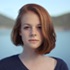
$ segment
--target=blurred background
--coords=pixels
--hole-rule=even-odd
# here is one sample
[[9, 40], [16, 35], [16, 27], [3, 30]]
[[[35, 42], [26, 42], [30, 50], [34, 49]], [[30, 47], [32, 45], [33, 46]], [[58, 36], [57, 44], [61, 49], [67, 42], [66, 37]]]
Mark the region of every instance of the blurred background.
[[63, 59], [67, 64], [70, 70], [70, 65], [69, 67], [70, 63], [70, 0], [0, 0], [0, 60], [6, 57], [11, 56], [16, 54], [20, 54], [22, 51], [23, 50], [21, 46], [16, 47], [16, 46], [12, 44], [11, 39], [11, 31], [15, 23], [16, 18], [18, 14], [18, 10], [24, 5], [28, 3], [35, 3], [40, 5], [44, 7], [48, 11], [52, 18], [53, 23], [57, 37], [55, 50], [54, 48], [51, 53], [47, 55], [57, 57]]

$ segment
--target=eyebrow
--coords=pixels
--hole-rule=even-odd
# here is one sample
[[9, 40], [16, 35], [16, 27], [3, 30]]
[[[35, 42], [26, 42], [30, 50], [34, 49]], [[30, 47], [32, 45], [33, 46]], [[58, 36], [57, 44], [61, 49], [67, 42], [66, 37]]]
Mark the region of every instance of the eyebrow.
[[31, 25], [27, 23], [23, 23], [25, 24], [21, 24], [24, 25]]
[[[22, 24], [23, 26], [26, 25], [31, 25], [29, 23], [26, 23]], [[40, 23], [36, 25], [42, 25]]]

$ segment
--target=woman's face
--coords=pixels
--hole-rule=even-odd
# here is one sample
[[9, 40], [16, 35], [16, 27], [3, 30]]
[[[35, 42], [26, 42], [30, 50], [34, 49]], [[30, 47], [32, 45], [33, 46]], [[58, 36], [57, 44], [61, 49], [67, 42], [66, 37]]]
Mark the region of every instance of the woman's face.
[[41, 24], [38, 16], [34, 13], [30, 11], [29, 12], [23, 15], [21, 20], [21, 24], [20, 35], [22, 37], [22, 41], [23, 41], [25, 47], [27, 47], [35, 49], [39, 47], [41, 45], [42, 41], [42, 37]]

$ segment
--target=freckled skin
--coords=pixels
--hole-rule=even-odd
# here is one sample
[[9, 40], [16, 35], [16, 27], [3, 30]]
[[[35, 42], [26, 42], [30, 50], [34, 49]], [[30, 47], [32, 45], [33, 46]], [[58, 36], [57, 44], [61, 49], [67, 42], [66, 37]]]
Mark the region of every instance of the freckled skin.
[[[21, 23], [21, 27], [20, 34], [22, 38], [23, 43], [24, 41], [24, 46], [29, 48], [33, 48], [33, 49], [37, 48], [41, 45], [42, 41], [42, 35], [41, 28], [41, 24], [38, 16], [34, 13], [30, 11], [31, 12], [26, 13], [22, 16]], [[37, 39], [39, 41], [29, 41], [29, 39]]]

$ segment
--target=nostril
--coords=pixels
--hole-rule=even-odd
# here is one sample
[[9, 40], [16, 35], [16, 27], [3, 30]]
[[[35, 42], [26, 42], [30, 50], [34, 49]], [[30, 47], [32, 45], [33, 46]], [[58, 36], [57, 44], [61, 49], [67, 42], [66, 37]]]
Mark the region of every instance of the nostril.
[[36, 36], [36, 34], [30, 34], [30, 36]]

